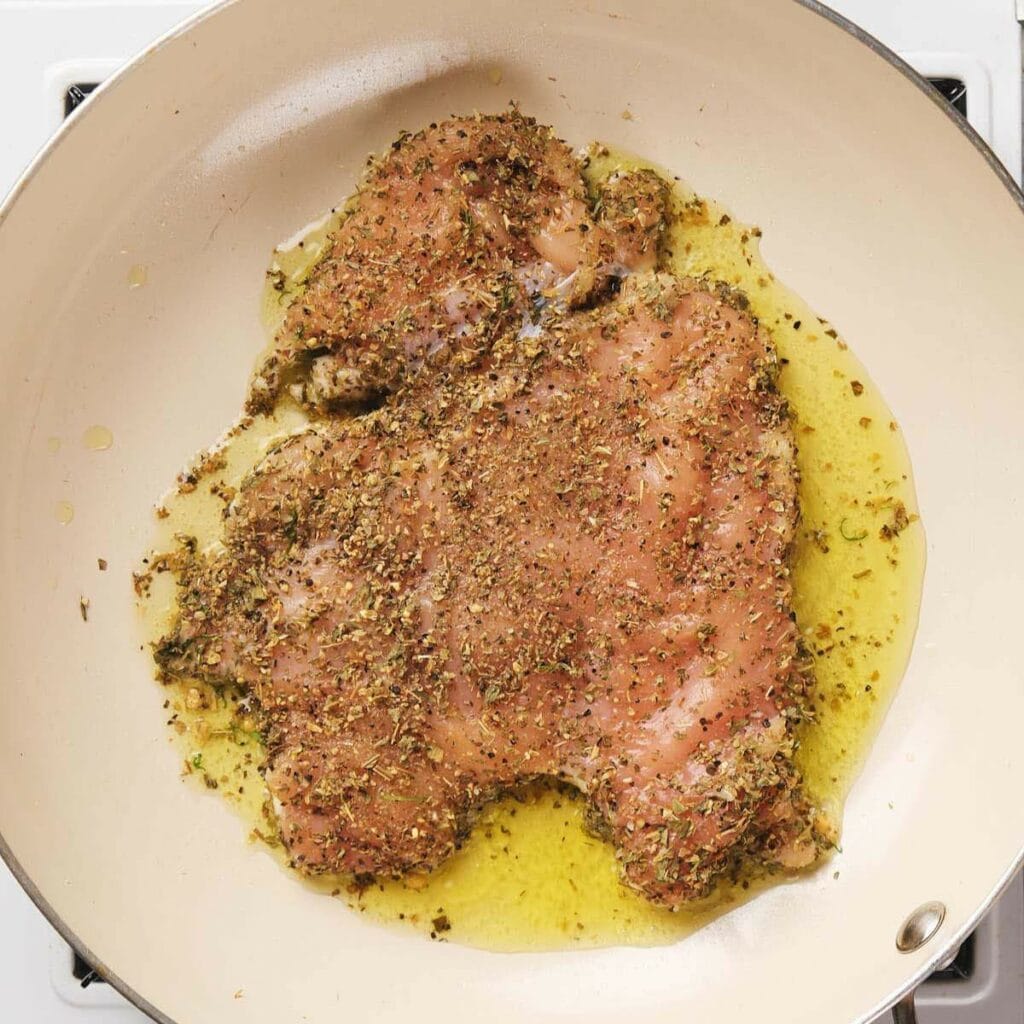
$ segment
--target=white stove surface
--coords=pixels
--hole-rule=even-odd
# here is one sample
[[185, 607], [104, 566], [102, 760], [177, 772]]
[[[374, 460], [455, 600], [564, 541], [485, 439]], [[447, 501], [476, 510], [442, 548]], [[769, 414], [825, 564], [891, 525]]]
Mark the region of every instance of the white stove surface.
[[[4, 145], [0, 149], [0, 194], [6, 191], [64, 117], [64, 98], [69, 85], [100, 82], [126, 59], [205, 4], [175, 0], [0, 0], [0, 121], [4, 126]], [[1019, 183], [1022, 175], [1022, 124], [1021, 31], [1012, 0], [974, 0], [970, 3], [928, 0], [832, 0], [835, 7], [896, 50], [927, 77], [960, 80], [967, 88], [967, 117]], [[140, 1024], [148, 1019], [102, 982], [82, 987], [72, 974], [73, 955], [0, 863], [0, 1024]], [[916, 999], [922, 1024], [1024, 1024], [1024, 886], [1019, 876], [974, 934], [974, 968], [968, 979], [928, 982]]]

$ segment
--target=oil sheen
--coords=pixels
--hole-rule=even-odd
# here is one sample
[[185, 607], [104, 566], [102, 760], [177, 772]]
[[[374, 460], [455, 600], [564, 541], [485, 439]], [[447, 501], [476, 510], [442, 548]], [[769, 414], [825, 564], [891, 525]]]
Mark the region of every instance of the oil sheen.
[[[678, 275], [722, 281], [745, 293], [752, 313], [771, 333], [783, 364], [778, 385], [789, 401], [798, 448], [801, 518], [792, 561], [796, 618], [815, 661], [815, 721], [803, 727], [798, 757], [809, 793], [834, 823], [906, 666], [915, 630], [924, 568], [924, 537], [916, 507], [909, 458], [898, 424], [865, 370], [837, 331], [776, 279], [759, 256], [759, 229], [733, 220], [725, 209], [676, 181], [673, 195], [674, 217], [666, 239], [665, 264]], [[347, 901], [355, 911], [386, 925], [417, 929], [435, 938], [497, 950], [541, 950], [674, 942], [756, 891], [766, 880], [730, 884], [700, 906], [676, 914], [653, 906], [621, 885], [613, 848], [586, 832], [583, 802], [569, 791], [536, 786], [484, 809], [463, 849], [433, 873], [358, 889], [349, 878], [324, 878], [304, 883]], [[285, 864], [260, 767], [265, 753], [242, 694], [186, 680], [166, 686], [173, 739], [182, 754], [182, 776], [227, 799], [239, 811], [251, 840]], [[195, 537], [201, 546], [217, 546], [226, 506], [248, 471], [282, 438], [309, 425], [305, 412], [286, 397], [272, 416], [241, 421], [183, 477], [162, 504], [149, 568], [154, 571], [148, 599], [141, 603], [145, 632], [151, 641], [165, 633], [173, 610], [174, 579], [159, 555], [173, 550], [180, 535]], [[271, 337], [343, 212], [334, 211], [272, 254], [261, 317]], [[594, 145], [588, 154], [586, 175], [594, 183], [617, 169], [651, 165], [625, 154]]]

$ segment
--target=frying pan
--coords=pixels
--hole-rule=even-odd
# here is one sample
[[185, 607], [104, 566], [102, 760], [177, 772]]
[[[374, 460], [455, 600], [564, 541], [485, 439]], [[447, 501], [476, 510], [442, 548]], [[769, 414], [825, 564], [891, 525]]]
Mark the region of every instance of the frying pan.
[[[165, 38], [103, 88], [36, 161], [0, 211], [0, 278], [3, 282], [0, 543], [0, 852], [45, 914], [127, 996], [160, 1022], [493, 1021], [864, 1021], [901, 997], [962, 940], [1020, 863], [1024, 838], [1024, 690], [1019, 649], [1024, 348], [1022, 197], [967, 125], [941, 107], [898, 59], [828, 10], [806, 2], [556, 0], [409, 2], [239, 0], [218, 7]], [[577, 144], [597, 137], [647, 155], [764, 229], [764, 253], [778, 275], [842, 329], [897, 413], [912, 454], [929, 555], [919, 632], [910, 666], [846, 808], [843, 850], [826, 868], [769, 891], [674, 946], [499, 955], [380, 929], [299, 884], [244, 841], [231, 810], [181, 784], [138, 628], [129, 574], [149, 541], [152, 503], [183, 463], [235, 416], [262, 336], [257, 309], [269, 249], [350, 192], [366, 153], [446, 112], [501, 108], [511, 97]], [[931, 941], [906, 954], [894, 944], [903, 918], [926, 901], [942, 901], [946, 917]], [[114, 431], [114, 448], [99, 455], [80, 446], [82, 430], [99, 422]], [[75, 519], [61, 526], [52, 509], [68, 500]], [[146, 286], [129, 288], [134, 265], [147, 268]]]

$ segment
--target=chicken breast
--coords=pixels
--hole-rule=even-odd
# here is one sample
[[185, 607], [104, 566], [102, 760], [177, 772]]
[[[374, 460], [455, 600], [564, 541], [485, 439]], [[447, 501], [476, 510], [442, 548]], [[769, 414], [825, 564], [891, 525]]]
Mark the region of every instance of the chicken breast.
[[312, 271], [305, 294], [289, 310], [272, 351], [257, 372], [250, 390], [249, 411], [267, 411], [286, 384], [318, 410], [356, 401], [390, 390], [428, 366], [472, 362], [508, 327], [530, 322], [540, 307], [554, 300], [576, 307], [598, 296], [609, 280], [628, 271], [654, 268], [664, 218], [665, 186], [657, 176], [645, 171], [617, 176], [592, 206], [576, 158], [551, 130], [514, 110], [507, 114], [454, 119], [399, 138], [383, 158], [372, 160], [348, 215]]
[[[492, 327], [471, 360], [447, 360], [410, 375], [410, 348], [396, 345], [385, 310], [401, 302], [421, 327], [457, 274], [450, 253], [440, 262], [440, 289], [412, 303], [405, 285], [368, 316], [341, 311], [328, 297], [344, 293], [338, 261], [322, 269], [290, 323], [305, 323], [339, 358], [389, 392], [379, 408], [358, 416], [329, 418], [280, 446], [251, 474], [229, 511], [222, 550], [190, 555], [181, 573], [178, 623], [156, 652], [165, 672], [244, 686], [261, 714], [269, 752], [266, 777], [292, 864], [304, 871], [396, 875], [435, 867], [457, 849], [482, 803], [527, 780], [550, 776], [574, 784], [591, 803], [593, 827], [615, 844], [625, 882], [651, 900], [673, 908], [705, 894], [741, 861], [797, 867], [813, 861], [819, 848], [793, 756], [795, 727], [805, 716], [810, 675], [792, 616], [788, 554], [798, 513], [793, 442], [783, 400], [775, 390], [776, 356], [770, 340], [728, 290], [643, 269], [587, 308], [550, 310], [528, 329]], [[600, 225], [573, 188], [556, 204], [559, 177], [516, 224], [532, 228], [503, 235], [504, 186], [478, 171], [482, 247], [505, 270], [552, 256], [542, 235], [574, 222], [611, 241], [630, 232]], [[586, 243], [558, 269], [602, 273], [611, 255]], [[552, 144], [526, 121], [524, 150], [537, 162]], [[416, 160], [426, 135], [404, 141], [391, 159]], [[480, 137], [455, 147], [458, 161], [489, 152]], [[480, 322], [516, 310], [521, 295], [503, 309], [483, 302]], [[475, 294], [493, 295], [488, 262]], [[610, 211], [650, 239], [638, 216]], [[367, 254], [351, 236], [351, 262]]]

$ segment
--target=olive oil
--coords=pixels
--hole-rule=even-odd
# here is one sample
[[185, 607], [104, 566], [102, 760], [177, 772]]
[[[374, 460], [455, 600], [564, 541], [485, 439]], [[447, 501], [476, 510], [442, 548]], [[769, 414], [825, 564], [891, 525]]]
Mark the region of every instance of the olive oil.
[[[676, 274], [726, 282], [747, 296], [751, 312], [772, 335], [783, 364], [778, 385], [790, 403], [797, 446], [802, 517], [793, 555], [794, 608], [815, 668], [815, 721], [803, 727], [798, 755], [807, 790], [830, 818], [839, 822], [843, 803], [905, 667], [912, 644], [924, 567], [924, 536], [917, 518], [909, 458], [898, 425], [863, 367], [836, 331], [776, 279], [758, 255], [759, 230], [733, 220], [722, 207], [677, 183], [672, 199], [675, 215], [665, 243], [665, 265]], [[704, 904], [675, 914], [654, 906], [621, 885], [613, 848], [586, 831], [584, 801], [565, 790], [534, 785], [483, 810], [462, 850], [431, 874], [357, 888], [349, 878], [322, 878], [308, 884], [342, 898], [371, 919], [416, 928], [432, 937], [497, 950], [539, 950], [674, 942], [754, 892], [745, 882], [724, 887]], [[182, 774], [232, 801], [253, 838], [286, 863], [276, 836], [272, 808], [259, 769], [266, 755], [243, 695], [187, 680], [168, 684], [174, 738], [182, 755]], [[218, 544], [225, 508], [248, 471], [282, 438], [309, 425], [306, 413], [286, 396], [273, 415], [239, 422], [162, 505], [154, 551], [172, 551], [176, 535], [194, 536], [202, 548]], [[344, 212], [333, 212], [292, 245], [275, 251], [264, 291], [262, 317], [271, 337]], [[156, 573], [143, 609], [147, 636], [154, 641], [168, 629], [173, 611], [173, 573]], [[651, 165], [603, 147], [591, 147], [585, 172], [592, 183], [619, 169]]]

